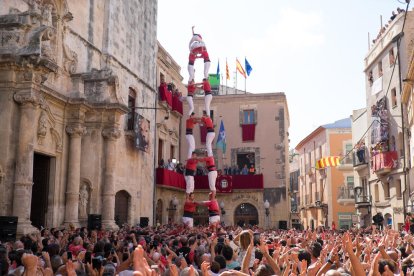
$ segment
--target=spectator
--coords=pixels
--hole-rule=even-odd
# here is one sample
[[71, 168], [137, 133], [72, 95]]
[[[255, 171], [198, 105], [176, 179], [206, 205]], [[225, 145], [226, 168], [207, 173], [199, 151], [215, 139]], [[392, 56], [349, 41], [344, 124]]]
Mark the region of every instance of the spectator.
[[249, 174], [249, 170], [247, 166], [247, 164], [245, 164], [241, 171], [241, 174], [244, 175], [248, 175]]

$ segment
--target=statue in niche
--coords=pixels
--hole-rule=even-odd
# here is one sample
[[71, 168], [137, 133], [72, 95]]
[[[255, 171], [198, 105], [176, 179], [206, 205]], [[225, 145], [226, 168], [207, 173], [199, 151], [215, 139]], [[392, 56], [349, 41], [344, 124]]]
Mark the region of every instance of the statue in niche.
[[53, 26], [52, 21], [52, 13], [53, 5], [49, 4], [45, 5], [43, 10], [42, 13], [42, 21], [43, 25], [51, 27]]
[[89, 192], [87, 186], [88, 185], [82, 185], [79, 196], [79, 217], [82, 218], [86, 218], [87, 216], [87, 212], [89, 200]]

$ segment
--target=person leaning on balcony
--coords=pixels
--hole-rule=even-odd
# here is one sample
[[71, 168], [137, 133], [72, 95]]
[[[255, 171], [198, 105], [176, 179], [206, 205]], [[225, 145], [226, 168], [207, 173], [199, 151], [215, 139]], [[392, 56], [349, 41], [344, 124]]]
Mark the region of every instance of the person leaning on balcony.
[[241, 171], [241, 174], [244, 175], [248, 175], [249, 174], [249, 170], [247, 166], [247, 165], [246, 163]]
[[249, 169], [249, 173], [250, 175], [254, 175], [256, 172], [255, 168], [253, 164], [252, 163]]
[[365, 145], [364, 141], [362, 141], [358, 144], [357, 149], [357, 157], [359, 162], [361, 163], [365, 162]]

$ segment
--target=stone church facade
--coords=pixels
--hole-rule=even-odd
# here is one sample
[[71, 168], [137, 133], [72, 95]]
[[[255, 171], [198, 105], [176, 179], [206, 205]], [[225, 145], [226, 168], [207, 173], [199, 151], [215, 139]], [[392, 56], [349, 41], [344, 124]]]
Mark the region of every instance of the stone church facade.
[[[141, 217], [147, 217], [151, 225], [153, 214], [153, 196], [154, 186], [154, 152], [155, 110], [150, 108], [156, 106], [156, 64], [157, 44], [156, 35], [157, 1], [145, 0], [113, 1], [55, 0], [18, 0], [14, 1], [1, 1], [0, 12], [0, 216], [18, 216], [18, 234], [30, 232], [34, 226], [54, 227], [65, 224], [86, 225], [88, 214], [101, 214], [103, 228], [117, 228], [116, 223], [138, 223]], [[137, 131], [144, 142], [144, 146], [137, 147]]]

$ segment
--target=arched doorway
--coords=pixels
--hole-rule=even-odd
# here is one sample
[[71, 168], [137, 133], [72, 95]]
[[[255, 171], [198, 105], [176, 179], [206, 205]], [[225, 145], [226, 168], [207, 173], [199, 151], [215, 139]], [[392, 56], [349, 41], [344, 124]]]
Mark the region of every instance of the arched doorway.
[[258, 212], [255, 206], [249, 203], [242, 203], [235, 209], [234, 216], [234, 222], [235, 226], [236, 224], [240, 226], [247, 225], [258, 225], [259, 223], [258, 216]]
[[124, 223], [128, 223], [128, 214], [130, 201], [130, 197], [129, 193], [124, 190], [120, 190], [122, 191], [117, 192], [115, 196], [115, 221], [117, 225], [121, 227]]
[[162, 215], [163, 203], [161, 199], [160, 198], [157, 202], [156, 209], [156, 223], [158, 223], [163, 224]]

